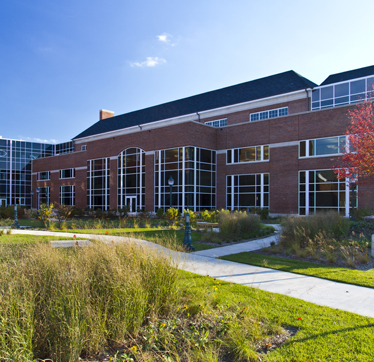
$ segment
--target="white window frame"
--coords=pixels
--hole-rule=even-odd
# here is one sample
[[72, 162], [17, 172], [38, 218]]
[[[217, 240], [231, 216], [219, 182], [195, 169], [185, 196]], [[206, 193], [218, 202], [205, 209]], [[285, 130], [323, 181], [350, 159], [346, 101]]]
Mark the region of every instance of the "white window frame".
[[[238, 148], [230, 149], [226, 150], [226, 165], [241, 164], [255, 163], [264, 162], [269, 162], [270, 160], [270, 145], [259, 145], [255, 146], [250, 146]], [[257, 156], [257, 147], [261, 147], [261, 160], [250, 161], [242, 162], [234, 162], [235, 156], [234, 154], [236, 149], [237, 150], [248, 148], [255, 148], [256, 150], [256, 158]], [[269, 155], [268, 159], [264, 159], [264, 147], [268, 146], [268, 155]], [[231, 163], [228, 163], [227, 160], [227, 155], [228, 151], [231, 151]]]
[[[345, 142], [345, 151], [347, 152], [349, 148], [349, 137], [346, 135], [340, 135], [338, 136], [334, 136], [319, 138], [314, 139], [300, 140], [299, 143], [299, 147], [298, 158], [301, 159], [313, 158], [326, 157], [339, 156], [343, 154], [343, 152], [332, 153], [328, 154], [320, 155], [309, 155], [310, 151], [310, 141], [314, 141], [315, 147], [315, 153], [316, 151], [316, 141], [319, 140], [327, 139], [332, 138], [338, 138], [338, 147], [340, 150], [340, 137], [346, 137]], [[305, 141], [305, 156], [301, 156], [301, 143]]]
[[[249, 122], [255, 122], [264, 120], [268, 119], [272, 119], [286, 116], [289, 114], [288, 110], [288, 106], [286, 107], [284, 107], [267, 110], [262, 111], [253, 113], [252, 112], [249, 116]], [[277, 111], [277, 115], [275, 116], [270, 117], [270, 112], [274, 112]], [[284, 111], [287, 109], [286, 114], [279, 115], [280, 111]], [[258, 119], [253, 119], [252, 121], [252, 118], [256, 118]]]

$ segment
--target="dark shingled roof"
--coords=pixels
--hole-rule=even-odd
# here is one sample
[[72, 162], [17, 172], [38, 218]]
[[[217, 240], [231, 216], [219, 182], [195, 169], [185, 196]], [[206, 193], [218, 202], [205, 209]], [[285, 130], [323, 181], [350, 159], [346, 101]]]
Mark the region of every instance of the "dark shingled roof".
[[362, 68], [361, 68], [344, 72], [331, 75], [323, 82], [322, 81], [321, 86], [340, 82], [347, 81], [353, 79], [374, 75], [374, 66], [370, 66]]
[[231, 105], [287, 93], [307, 88], [312, 88], [318, 85], [292, 71], [282, 73], [224, 88], [200, 94], [174, 101], [151, 107], [116, 116], [99, 121], [75, 137], [76, 139], [122, 129], [143, 124], [180, 116]]

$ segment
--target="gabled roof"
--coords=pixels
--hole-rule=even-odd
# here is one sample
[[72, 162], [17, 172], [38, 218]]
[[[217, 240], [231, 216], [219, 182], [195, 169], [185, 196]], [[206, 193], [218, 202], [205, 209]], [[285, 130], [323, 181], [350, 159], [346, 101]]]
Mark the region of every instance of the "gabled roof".
[[361, 68], [344, 72], [331, 75], [323, 82], [322, 81], [321, 86], [327, 85], [340, 82], [347, 81], [353, 79], [374, 75], [374, 66], [369, 66], [367, 67]]
[[316, 84], [303, 77], [291, 70], [286, 72], [251, 81], [196, 95], [178, 100], [116, 116], [99, 121], [75, 137], [77, 139], [108, 132], [162, 120], [180, 116], [241, 103], [287, 93], [317, 86]]

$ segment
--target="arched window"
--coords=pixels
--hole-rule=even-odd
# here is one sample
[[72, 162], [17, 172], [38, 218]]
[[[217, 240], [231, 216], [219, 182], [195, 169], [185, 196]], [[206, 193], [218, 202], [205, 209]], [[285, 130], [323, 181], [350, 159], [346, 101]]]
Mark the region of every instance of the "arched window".
[[128, 148], [120, 153], [118, 156], [118, 208], [128, 207], [130, 212], [135, 212], [140, 209], [144, 209], [145, 205], [145, 151], [139, 148]]

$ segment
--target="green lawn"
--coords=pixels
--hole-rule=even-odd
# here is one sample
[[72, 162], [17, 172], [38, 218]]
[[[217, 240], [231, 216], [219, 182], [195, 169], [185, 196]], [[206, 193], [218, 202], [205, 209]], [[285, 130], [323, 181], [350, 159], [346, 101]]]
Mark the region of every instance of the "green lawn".
[[[296, 362], [305, 361], [332, 361], [341, 362], [364, 361], [373, 361], [374, 319], [361, 316], [355, 314], [317, 305], [283, 295], [271, 293], [254, 288], [222, 282], [218, 287], [216, 302], [218, 306], [236, 303], [247, 307], [254, 316], [262, 316], [283, 326], [291, 326], [299, 328], [298, 333], [279, 348], [264, 356], [262, 361]], [[187, 283], [191, 291], [202, 296], [213, 288], [214, 278], [204, 277], [180, 271], [184, 278], [182, 282]]]
[[243, 252], [237, 254], [221, 257], [222, 259], [245, 264], [260, 266], [300, 274], [312, 276], [330, 280], [362, 286], [374, 288], [374, 269], [367, 271], [362, 271], [323, 265], [315, 263], [296, 260], [247, 252]]
[[[7, 245], [18, 245], [33, 244], [38, 242], [42, 242], [47, 243], [48, 241], [55, 240], [69, 240], [74, 238], [63, 237], [47, 236], [34, 235], [16, 234], [6, 234], [1, 236], [0, 237], [0, 246]], [[79, 238], [76, 239], [79, 240]]]

